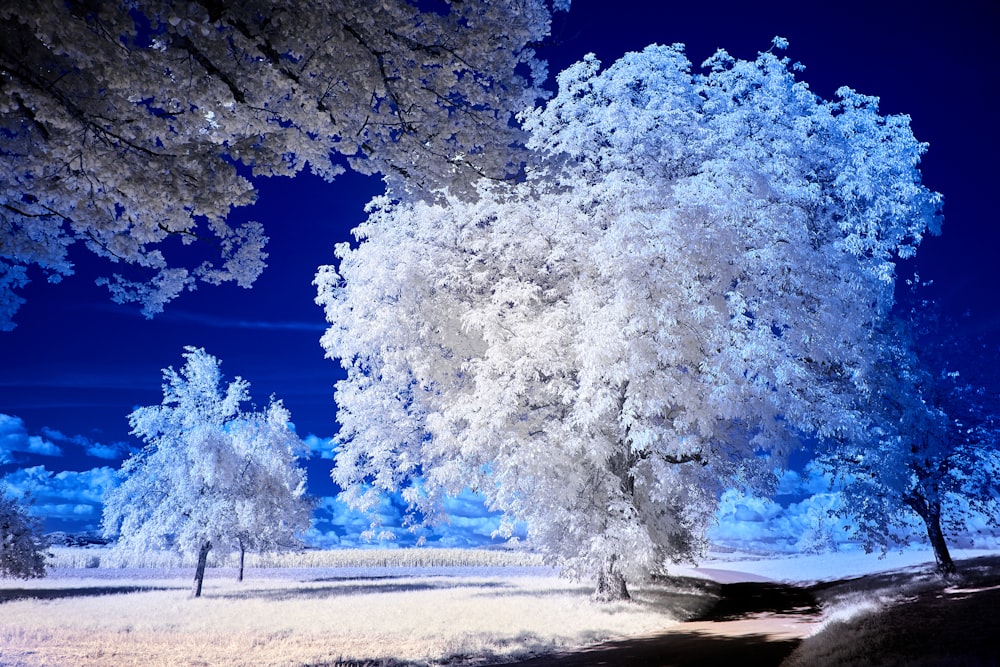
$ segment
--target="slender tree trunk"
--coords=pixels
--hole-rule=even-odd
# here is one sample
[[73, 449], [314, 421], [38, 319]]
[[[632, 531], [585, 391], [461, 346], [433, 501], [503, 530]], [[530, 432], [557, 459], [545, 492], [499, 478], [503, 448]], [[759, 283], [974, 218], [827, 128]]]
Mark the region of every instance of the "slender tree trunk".
[[596, 601], [607, 602], [618, 601], [631, 599], [624, 576], [620, 572], [615, 565], [616, 557], [612, 555], [599, 571], [596, 589], [593, 596]]
[[927, 515], [922, 517], [925, 523], [927, 534], [934, 552], [938, 572], [946, 577], [956, 574], [957, 569], [952, 559], [941, 527], [940, 516], [940, 503], [929, 502], [927, 506]]
[[237, 581], [241, 583], [244, 579], [245, 546], [242, 540], [240, 540], [239, 545], [240, 552], [239, 553], [239, 563], [238, 576]]
[[211, 547], [211, 542], [204, 542], [199, 551], [192, 593], [192, 597], [196, 598], [201, 596], [202, 588], [207, 562], [207, 557]]
[[941, 525], [941, 505], [936, 495], [915, 491], [905, 502], [920, 516], [924, 523], [927, 534], [934, 553], [938, 572], [946, 577], [956, 574], [957, 569], [951, 557]]

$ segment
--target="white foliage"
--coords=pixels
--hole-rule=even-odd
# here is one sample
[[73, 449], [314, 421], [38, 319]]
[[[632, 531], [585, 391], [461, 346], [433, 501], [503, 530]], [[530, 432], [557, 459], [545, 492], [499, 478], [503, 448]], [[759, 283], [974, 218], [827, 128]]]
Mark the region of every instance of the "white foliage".
[[938, 196], [920, 187], [916, 161], [922, 151], [902, 118], [878, 116], [874, 100], [842, 91], [840, 101], [823, 101], [794, 79], [786, 60], [764, 52], [755, 62], [735, 61], [721, 51], [696, 75], [678, 45], [629, 54], [603, 72], [592, 56], [559, 75], [559, 95], [523, 118], [534, 158], [528, 181], [514, 185], [480, 184], [477, 201], [396, 203], [381, 197], [370, 204], [368, 221], [354, 231], [360, 243], [336, 248], [339, 265], [322, 267], [315, 280], [330, 326], [321, 344], [348, 372], [335, 393], [341, 426], [334, 478], [354, 506], [373, 509], [381, 492], [403, 487], [415, 521], [440, 519], [440, 499], [469, 485], [511, 521], [526, 520], [532, 537], [571, 573], [593, 573], [610, 563], [632, 577], [699, 554], [718, 491], [734, 483], [764, 490], [773, 482], [768, 454], [780, 461], [800, 432], [844, 438], [858, 428], [851, 402], [867, 376], [871, 330], [884, 318], [892, 302], [894, 257], [908, 254], [927, 229], [936, 229]]
[[[80, 240], [95, 254], [139, 268], [105, 279], [115, 300], [139, 302], [148, 316], [197, 282], [251, 284], [264, 267], [266, 237], [255, 222], [239, 227], [226, 222], [230, 209], [254, 202], [254, 188], [243, 174], [292, 176], [306, 167], [329, 180], [342, 171], [345, 160], [357, 171], [383, 174], [392, 191], [427, 196], [439, 187], [462, 191], [480, 174], [503, 178], [518, 165], [509, 147], [521, 136], [509, 120], [540, 97], [544, 68], [530, 47], [549, 31], [549, 10], [544, 0], [446, 3], [424, 11], [408, 0], [322, 0], [213, 2], [162, 0], [119, 1], [76, 5], [57, 0], [3, 3], [0, 19], [0, 330], [13, 328], [11, 317], [22, 300], [13, 293], [27, 280], [23, 269], [34, 264], [53, 281], [74, 272], [67, 248]], [[217, 258], [199, 267], [181, 266], [171, 236], [187, 243], [199, 238], [220, 249]]]
[[118, 535], [118, 545], [125, 550], [140, 552], [168, 548], [187, 554], [195, 553], [206, 544], [223, 551], [244, 547], [250, 551], [294, 547], [297, 535], [309, 527], [310, 507], [305, 498], [305, 473], [294, 460], [306, 450], [289, 425], [289, 413], [280, 402], [272, 401], [265, 412], [246, 412], [242, 405], [249, 399], [247, 382], [239, 378], [224, 386], [218, 360], [203, 350], [187, 347], [184, 355], [186, 362], [182, 370], [164, 369], [163, 404], [138, 408], [129, 415], [132, 432], [147, 443], [144, 449], [127, 460], [120, 471], [122, 482], [106, 496], [103, 521], [106, 535]]

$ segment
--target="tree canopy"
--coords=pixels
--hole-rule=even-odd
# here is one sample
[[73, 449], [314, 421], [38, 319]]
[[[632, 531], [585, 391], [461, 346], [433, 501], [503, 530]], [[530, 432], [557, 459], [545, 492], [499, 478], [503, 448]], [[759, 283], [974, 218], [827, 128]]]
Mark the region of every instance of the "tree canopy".
[[0, 482], [0, 577], [25, 579], [44, 577], [46, 573], [45, 566], [48, 544], [47, 538], [42, 535], [41, 521], [29, 514], [27, 507], [9, 494], [6, 483]]
[[902, 308], [879, 332], [879, 355], [870, 378], [864, 412], [866, 427], [857, 438], [828, 441], [817, 461], [843, 484], [841, 514], [852, 521], [856, 536], [867, 550], [887, 550], [899, 542], [908, 542], [907, 525], [916, 516], [922, 522], [941, 574], [950, 575], [956, 572], [947, 542], [949, 536], [965, 532], [964, 520], [977, 515], [991, 525], [1000, 525], [1000, 428], [996, 388], [975, 377], [974, 367], [995, 370], [998, 351], [979, 340], [955, 336], [954, 327], [943, 321], [935, 304], [919, 301], [908, 309]]
[[[184, 290], [229, 280], [248, 288], [264, 268], [266, 235], [257, 222], [235, 227], [226, 220], [231, 209], [255, 201], [250, 176], [295, 175], [305, 167], [330, 180], [348, 165], [364, 173], [383, 173], [391, 191], [425, 197], [441, 187], [463, 192], [473, 176], [505, 177], [518, 168], [519, 132], [511, 120], [539, 97], [546, 69], [531, 47], [548, 33], [550, 12], [544, 0], [417, 3], [406, 0], [318, 0], [302, 1], [152, 0], [96, 2], [41, 0], [5, 3], [0, 8], [0, 290], [0, 330], [10, 328], [32, 265], [54, 283], [74, 271], [68, 248], [78, 241], [98, 255], [134, 267], [102, 279], [118, 302], [137, 301], [149, 316]], [[206, 261], [189, 265], [169, 238], [186, 243], [206, 239]]]
[[476, 201], [403, 202], [375, 199], [367, 222], [354, 231], [360, 243], [337, 246], [338, 265], [322, 267], [315, 280], [331, 326], [322, 341], [329, 357], [340, 359], [348, 375], [336, 388], [340, 447], [333, 476], [352, 505], [369, 508], [381, 492], [402, 488], [414, 522], [438, 520], [441, 497], [470, 486], [511, 521], [526, 521], [531, 535], [566, 571], [597, 576], [607, 596], [625, 593], [624, 579], [643, 576], [669, 560], [689, 559], [700, 553], [718, 490], [734, 484], [764, 489], [774, 481], [771, 472], [801, 433], [843, 438], [859, 429], [857, 396], [870, 372], [871, 332], [887, 315], [892, 303], [895, 260], [911, 255], [925, 232], [938, 229], [940, 197], [921, 186], [917, 165], [925, 147], [914, 139], [905, 116], [880, 116], [876, 99], [841, 88], [835, 101], [822, 100], [795, 78], [790, 60], [765, 51], [754, 61], [735, 60], [720, 50], [695, 74], [680, 44], [630, 54], [604, 71], [592, 56], [559, 75], [559, 95], [524, 118], [533, 159], [527, 180], [516, 184], [480, 183]]
[[218, 360], [201, 349], [186, 347], [182, 370], [164, 369], [163, 404], [138, 408], [129, 415], [132, 433], [145, 441], [147, 446], [124, 462], [120, 472], [122, 482], [105, 497], [103, 522], [106, 535], [118, 537], [118, 548], [140, 552], [164, 548], [198, 556], [194, 595], [200, 595], [208, 551], [287, 548], [297, 545], [296, 535], [309, 527], [311, 508], [305, 496], [305, 473], [294, 460], [305, 452], [305, 446], [291, 428], [289, 413], [280, 402], [272, 401], [264, 412], [245, 411], [243, 404], [249, 399], [249, 384], [240, 378], [224, 385]]

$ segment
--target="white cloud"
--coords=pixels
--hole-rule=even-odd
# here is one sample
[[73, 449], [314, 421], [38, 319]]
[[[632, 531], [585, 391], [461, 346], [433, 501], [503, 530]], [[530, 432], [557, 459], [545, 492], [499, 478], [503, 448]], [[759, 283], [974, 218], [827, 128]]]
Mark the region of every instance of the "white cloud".
[[91, 457], [109, 460], [120, 460], [126, 457], [131, 453], [132, 449], [127, 443], [121, 442], [113, 443], [108, 445], [91, 442], [86, 448], [86, 453]]
[[[411, 530], [404, 522], [405, 504], [396, 494], [384, 497], [374, 513], [379, 523], [374, 532], [391, 531], [395, 537], [390, 541], [368, 540], [363, 534], [371, 530], [371, 519], [366, 515], [348, 508], [346, 504], [333, 497], [321, 497], [314, 516], [313, 527], [304, 537], [307, 542], [318, 547], [412, 546], [420, 543], [437, 546], [462, 547], [481, 547], [503, 543], [503, 539], [491, 537], [500, 526], [500, 514], [489, 510], [481, 497], [469, 490], [465, 490], [456, 497], [447, 499], [443, 505], [449, 521], [438, 526]], [[526, 537], [523, 529], [517, 535], [521, 540]]]
[[827, 493], [838, 490], [840, 486], [834, 483], [832, 475], [821, 470], [813, 461], [808, 461], [801, 473], [791, 470], [784, 471], [779, 474], [779, 483], [776, 495], [805, 496], [821, 493]]
[[[722, 495], [716, 517], [717, 522], [708, 535], [715, 544], [749, 551], [773, 553], [810, 553], [857, 548], [851, 541], [850, 521], [832, 516], [830, 512], [840, 507], [841, 497], [837, 487], [831, 490], [829, 477], [810, 463], [800, 472], [793, 471], [782, 474], [778, 494], [785, 494], [784, 502], [745, 494], [735, 489], [728, 490]], [[481, 547], [499, 543], [490, 536], [499, 527], [500, 515], [488, 509], [482, 497], [466, 489], [456, 497], [445, 499], [444, 510], [450, 522], [440, 526], [411, 532], [403, 524], [404, 504], [398, 496], [384, 497], [376, 511], [382, 529], [393, 530], [397, 539], [383, 542], [366, 540], [362, 535], [371, 528], [368, 516], [352, 510], [334, 497], [323, 497], [316, 512], [313, 526], [305, 536], [306, 542], [320, 548], [345, 547], [403, 547], [415, 545], [422, 537], [427, 545], [458, 547]], [[951, 536], [957, 546], [1000, 546], [1000, 529], [990, 525], [987, 518], [974, 516], [969, 520], [964, 534]], [[921, 525], [915, 519], [909, 534], [919, 542], [923, 539]], [[523, 540], [527, 536], [523, 525], [516, 535]]]
[[17, 453], [25, 453], [48, 456], [59, 456], [63, 453], [60, 448], [50, 441], [38, 435], [29, 435], [22, 419], [15, 416], [0, 413], [0, 464], [7, 463], [13, 460], [12, 456]]
[[87, 504], [39, 504], [32, 505], [33, 514], [42, 515], [47, 517], [68, 518], [78, 519], [84, 517], [100, 516], [100, 508]]
[[832, 477], [810, 461], [801, 472], [787, 471], [780, 474], [776, 495], [785, 499], [785, 505], [772, 499], [746, 495], [735, 489], [728, 490], [722, 495], [716, 515], [716, 525], [709, 531], [709, 539], [717, 545], [757, 552], [810, 553], [837, 550], [852, 542], [852, 527], [849, 520], [836, 517], [833, 513], [841, 507], [840, 484], [832, 484]]
[[42, 427], [41, 430], [42, 435], [58, 441], [66, 441], [70, 439], [60, 431], [56, 429], [54, 429], [47, 427]]
[[308, 434], [303, 441], [313, 456], [318, 454], [321, 459], [326, 459], [330, 460], [334, 459], [336, 445], [333, 438], [322, 438], [313, 434]]
[[96, 530], [99, 525], [105, 493], [118, 484], [116, 471], [106, 466], [83, 471], [67, 471], [55, 472], [47, 470], [44, 466], [32, 466], [8, 474], [4, 479], [11, 493], [20, 498], [28, 498], [31, 513], [50, 521], [64, 520], [78, 522], [85, 520], [83, 528], [87, 530]]
[[[0, 414], [0, 464], [13, 461], [9, 455], [15, 452], [48, 456], [60, 456], [65, 453], [64, 448], [68, 446], [82, 449], [88, 456], [108, 460], [122, 460], [134, 450], [128, 443], [122, 442], [107, 444], [98, 443], [83, 435], [68, 436], [59, 430], [47, 427], [41, 427], [39, 435], [29, 435], [23, 422], [19, 417]], [[60, 443], [62, 447], [54, 443]]]
[[444, 504], [445, 510], [450, 516], [455, 517], [484, 518], [498, 516], [498, 513], [490, 510], [486, 507], [485, 498], [466, 488], [458, 496], [444, 499]]
[[58, 456], [62, 454], [61, 449], [50, 441], [46, 440], [39, 436], [29, 436], [27, 452], [47, 456]]

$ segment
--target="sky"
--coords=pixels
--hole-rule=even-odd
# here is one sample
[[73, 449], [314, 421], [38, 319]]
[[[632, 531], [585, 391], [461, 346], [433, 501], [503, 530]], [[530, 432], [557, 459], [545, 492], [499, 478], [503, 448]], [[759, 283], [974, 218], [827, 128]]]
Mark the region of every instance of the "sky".
[[[93, 280], [114, 268], [76, 247], [76, 274], [55, 286], [36, 279], [23, 293], [28, 300], [16, 317], [17, 329], [0, 335], [0, 473], [16, 491], [32, 491], [36, 512], [45, 518], [47, 530], [94, 530], [99, 524], [100, 498], [126, 455], [141, 444], [128, 433], [127, 415], [137, 406], [160, 403], [161, 368], [181, 365], [184, 345], [201, 347], [222, 360], [223, 374], [248, 379], [257, 405], [264, 406], [272, 393], [286, 403], [298, 432], [316, 451], [306, 463], [312, 494], [322, 499], [311, 541], [319, 545], [353, 544], [368, 522], [333, 501], [329, 439], [337, 430], [332, 387], [341, 375], [338, 363], [324, 358], [318, 340], [326, 326], [311, 283], [318, 266], [332, 262], [334, 244], [352, 239], [349, 231], [364, 220], [364, 203], [384, 190], [379, 179], [346, 173], [330, 184], [306, 173], [291, 179], [257, 179], [258, 203], [232, 213], [235, 221], [260, 220], [270, 238], [268, 268], [250, 291], [232, 285], [205, 287], [174, 300], [163, 314], [147, 321], [134, 306], [116, 306]], [[921, 165], [925, 185], [945, 195], [944, 233], [924, 241], [915, 259], [900, 266], [899, 275], [933, 282], [926, 291], [969, 332], [1000, 342], [1000, 318], [993, 295], [999, 272], [994, 257], [1000, 242], [994, 202], [1000, 150], [1000, 51], [1000, 4], [990, 0], [925, 3], [872, 0], [864, 2], [695, 2], [574, 0], [569, 14], [554, 17], [551, 43], [538, 50], [549, 62], [551, 87], [558, 72], [592, 52], [605, 64], [653, 43], [684, 43], [695, 66], [722, 47], [738, 58], [751, 59], [777, 35], [789, 39], [788, 57], [806, 66], [799, 78], [828, 100], [842, 84], [880, 98], [882, 114], [909, 114], [915, 136], [931, 145]], [[788, 484], [799, 484], [784, 505], [774, 506], [729, 497], [717, 535], [752, 535], [763, 525], [789, 534], [780, 538], [760, 530], [764, 541], [795, 540], [803, 517], [816, 508], [799, 504], [822, 493], [817, 478], [802, 470]], [[497, 520], [472, 495], [456, 499], [449, 509], [454, 523], [429, 537], [438, 544], [485, 544]], [[390, 525], [400, 510], [387, 500], [383, 513]]]

